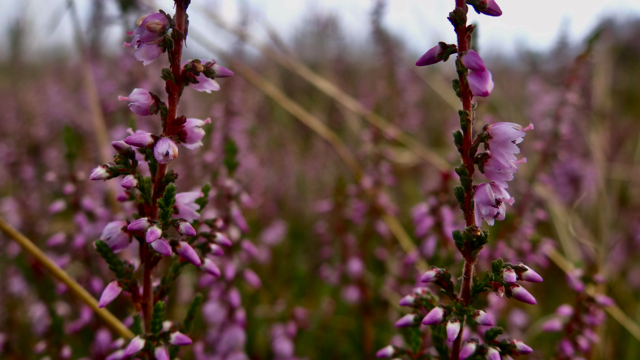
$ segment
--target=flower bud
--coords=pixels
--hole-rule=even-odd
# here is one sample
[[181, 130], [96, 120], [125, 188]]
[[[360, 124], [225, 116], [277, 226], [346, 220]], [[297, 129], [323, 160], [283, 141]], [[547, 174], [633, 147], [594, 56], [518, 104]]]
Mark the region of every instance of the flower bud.
[[160, 238], [155, 241], [151, 243], [151, 247], [157, 252], [165, 256], [171, 256], [172, 254], [172, 250], [170, 245], [167, 240], [163, 238]]
[[442, 57], [438, 58], [438, 55], [440, 51], [441, 50], [439, 45], [436, 45], [428, 50], [425, 54], [421, 56], [415, 65], [418, 66], [426, 66], [434, 64], [439, 62], [442, 61]]
[[567, 304], [562, 304], [556, 309], [556, 313], [558, 316], [565, 317], [569, 317], [573, 315], [574, 311], [573, 307], [571, 305]]
[[541, 326], [542, 331], [547, 332], [557, 332], [561, 331], [564, 325], [562, 321], [558, 318], [553, 318], [543, 323]]
[[526, 268], [527, 269], [519, 273], [519, 275], [522, 281], [532, 282], [537, 283], [543, 282], [543, 278], [538, 274], [534, 271], [525, 265], [522, 264], [518, 264], [521, 266]]
[[415, 295], [411, 294], [409, 295], [407, 295], [399, 301], [399, 305], [402, 306], [412, 306], [416, 303], [416, 299]]
[[248, 240], [243, 240], [241, 243], [241, 247], [246, 253], [252, 257], [257, 257], [259, 252], [255, 245], [250, 241]]
[[572, 357], [575, 353], [575, 350], [570, 340], [565, 338], [558, 343], [558, 351], [562, 354], [568, 357]]
[[478, 325], [487, 326], [492, 326], [495, 324], [486, 312], [482, 310], [476, 310], [473, 315], [474, 319]]
[[469, 70], [481, 72], [482, 71], [486, 71], [486, 67], [482, 59], [477, 52], [473, 50], [470, 50], [463, 56], [462, 61], [463, 63]]
[[420, 323], [420, 319], [418, 315], [414, 314], [407, 314], [400, 319], [395, 323], [395, 327], [401, 328], [404, 327], [409, 327], [418, 326]]
[[243, 272], [243, 277], [246, 283], [248, 284], [255, 289], [261, 288], [262, 284], [262, 283], [259, 277], [253, 270], [249, 269], [245, 269]]
[[155, 140], [152, 134], [142, 131], [138, 130], [136, 132], [124, 139], [124, 143], [128, 144], [128, 145], [141, 148], [145, 148], [150, 146], [154, 144]]
[[134, 188], [138, 186], [138, 181], [134, 175], [128, 175], [123, 178], [123, 179], [120, 185], [125, 189], [130, 189]]
[[512, 268], [508, 267], [503, 269], [502, 274], [504, 281], [511, 284], [516, 283], [517, 278], [516, 273]]
[[169, 344], [174, 345], [180, 346], [189, 345], [192, 343], [192, 340], [187, 336], [179, 332], [174, 332], [170, 334]]
[[121, 293], [123, 289], [117, 281], [113, 281], [107, 285], [102, 294], [100, 298], [98, 306], [102, 308], [112, 302]]
[[220, 277], [221, 276], [221, 272], [217, 265], [212, 261], [208, 258], [204, 258], [203, 266], [204, 270], [208, 273], [216, 277]]
[[178, 148], [175, 142], [168, 138], [164, 137], [159, 139], [156, 143], [154, 147], [154, 156], [159, 164], [166, 164], [170, 162], [178, 156]]
[[150, 223], [147, 217], [145, 217], [135, 220], [128, 225], [127, 229], [130, 231], [135, 231], [133, 232], [140, 231], [145, 231], [150, 227]]
[[507, 294], [519, 301], [529, 304], [533, 305], [538, 304], [536, 300], [525, 288], [520, 286], [521, 285], [513, 284], [508, 287]]
[[444, 319], [445, 315], [445, 311], [442, 307], [438, 306], [436, 306], [423, 318], [422, 323], [422, 324], [427, 325], [433, 325], [440, 324]]
[[156, 360], [170, 360], [170, 357], [167, 349], [163, 346], [159, 346], [154, 349], [154, 353], [155, 357]]
[[449, 342], [453, 342], [458, 336], [460, 332], [461, 326], [460, 322], [457, 318], [453, 318], [451, 319], [450, 319], [446, 326], [447, 339]]
[[151, 115], [150, 107], [155, 104], [155, 100], [146, 89], [136, 88], [132, 92], [128, 97], [118, 96], [118, 100], [123, 101], [131, 101], [128, 105], [131, 111], [138, 115], [145, 116]]
[[476, 353], [475, 352], [477, 347], [477, 341], [473, 340], [469, 340], [471, 341], [466, 342], [462, 347], [459, 354], [459, 358], [460, 360], [464, 360]]
[[146, 242], [148, 243], [152, 243], [162, 236], [162, 229], [157, 225], [153, 224], [155, 225], [150, 226], [146, 233]]
[[467, 77], [470, 88], [474, 96], [485, 97], [490, 95], [494, 87], [494, 83], [492, 79], [492, 73], [487, 70], [485, 71], [479, 71], [481, 72], [472, 71]]
[[529, 354], [533, 352], [533, 349], [519, 340], [512, 340], [511, 342], [516, 348], [519, 354], [524, 355]]
[[90, 180], [106, 180], [110, 178], [111, 176], [108, 170], [108, 167], [104, 165], [101, 165], [93, 169], [90, 175]]
[[376, 356], [378, 358], [390, 358], [394, 356], [397, 352], [395, 347], [391, 345], [389, 345], [377, 351]]
[[181, 220], [178, 223], [178, 227], [177, 229], [180, 234], [187, 236], [195, 236], [196, 232], [192, 225], [189, 222]]
[[138, 352], [144, 348], [146, 341], [139, 336], [135, 336], [131, 341], [125, 350], [124, 349], [123, 358], [124, 358], [128, 357]]
[[234, 74], [232, 71], [219, 65], [215, 64], [212, 67], [212, 68], [215, 74], [214, 77], [219, 78], [225, 78], [233, 76]]
[[440, 276], [440, 272], [438, 268], [434, 267], [431, 268], [431, 269], [426, 272], [425, 273], [421, 278], [421, 282], [427, 283], [434, 282], [438, 280]]
[[605, 295], [601, 294], [596, 294], [594, 297], [595, 301], [601, 306], [606, 307], [614, 306], [615, 305], [615, 301], [611, 298]]
[[215, 232], [213, 241], [222, 246], [230, 247], [232, 244], [232, 242], [225, 236], [221, 233], [217, 232]]
[[186, 260], [190, 262], [196, 266], [201, 266], [201, 262], [196, 252], [188, 243], [184, 241], [180, 241], [176, 246], [175, 244], [175, 250], [177, 254]]
[[220, 256], [224, 255], [224, 251], [223, 250], [220, 246], [216, 244], [210, 243], [209, 245], [210, 253], [215, 256]]
[[114, 149], [120, 154], [123, 155], [131, 149], [131, 147], [123, 141], [119, 140], [121, 141], [113, 141], [111, 144]]
[[487, 350], [486, 355], [486, 359], [489, 360], [501, 360], [501, 356], [500, 355], [499, 350], [493, 347], [488, 347]]

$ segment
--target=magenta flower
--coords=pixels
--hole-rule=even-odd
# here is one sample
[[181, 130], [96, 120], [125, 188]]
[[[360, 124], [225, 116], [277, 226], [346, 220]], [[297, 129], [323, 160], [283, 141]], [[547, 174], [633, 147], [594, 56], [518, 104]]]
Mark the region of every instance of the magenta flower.
[[493, 347], [488, 347], [486, 354], [486, 359], [489, 360], [499, 360], [501, 359], [500, 355], [499, 350]]
[[201, 127], [208, 123], [212, 123], [210, 118], [203, 120], [192, 118], [187, 118], [185, 124], [183, 125], [183, 129], [185, 133], [184, 141], [183, 145], [189, 149], [193, 150], [203, 145], [201, 140], [204, 136], [205, 132]]
[[210, 274], [216, 277], [220, 277], [221, 276], [221, 272], [217, 265], [212, 261], [208, 258], [204, 258], [203, 266], [202, 266], [205, 271]]
[[118, 281], [114, 281], [109, 283], [102, 293], [98, 305], [99, 308], [103, 308], [113, 301], [123, 290]]
[[159, 346], [154, 349], [154, 353], [156, 360], [170, 360], [170, 357], [167, 349], [163, 346]]
[[219, 232], [216, 232], [214, 235], [214, 241], [218, 244], [222, 246], [230, 247], [233, 243], [223, 234]]
[[525, 288], [517, 284], [513, 284], [506, 288], [507, 295], [514, 298], [516, 300], [529, 304], [533, 305], [538, 304], [536, 300]]
[[131, 102], [128, 105], [130, 110], [136, 114], [143, 116], [147, 116], [152, 114], [150, 109], [155, 103], [154, 99], [147, 90], [140, 88], [135, 88], [128, 97], [118, 96], [118, 100], [123, 101], [127, 101]]
[[494, 323], [490, 317], [485, 311], [481, 310], [476, 310], [474, 313], [473, 317], [476, 322], [478, 325], [487, 326], [492, 326], [495, 324]]
[[108, 170], [108, 167], [104, 165], [101, 165], [93, 169], [90, 175], [90, 180], [105, 180], [109, 179], [111, 175], [110, 174]]
[[508, 267], [503, 269], [502, 274], [504, 281], [511, 284], [516, 283], [517, 279], [517, 277], [516, 273], [512, 268]]
[[112, 147], [120, 154], [125, 154], [131, 147], [123, 141], [119, 140], [120, 141], [115, 141], [111, 142]]
[[123, 178], [123, 179], [120, 184], [122, 188], [126, 189], [130, 189], [134, 188], [138, 186], [138, 181], [134, 175], [128, 175]]
[[465, 66], [471, 71], [467, 77], [470, 88], [474, 96], [487, 97], [493, 89], [494, 85], [491, 72], [487, 70], [483, 61], [479, 54], [473, 50], [470, 50], [463, 56], [462, 61]]
[[154, 136], [150, 133], [145, 132], [138, 129], [136, 132], [124, 139], [125, 143], [131, 146], [143, 148], [149, 147], [155, 143]]
[[409, 327], [416, 326], [420, 324], [420, 319], [418, 315], [414, 314], [407, 314], [400, 319], [395, 323], [395, 327], [401, 328], [404, 327]]
[[261, 279], [260, 278], [253, 270], [249, 269], [245, 269], [243, 272], [243, 277], [246, 283], [248, 284], [255, 289], [259, 289], [262, 285]]
[[466, 2], [471, 5], [472, 5], [477, 13], [485, 14], [485, 15], [497, 17], [502, 15], [502, 11], [498, 5], [494, 0], [474, 0]]
[[425, 272], [421, 278], [421, 282], [428, 283], [437, 281], [439, 277], [439, 270], [436, 268], [431, 268], [431, 269]]
[[200, 218], [200, 214], [197, 212], [200, 207], [194, 201], [203, 196], [203, 192], [184, 192], [182, 193], [178, 193], [175, 198], [175, 210], [178, 211], [172, 215], [176, 218], [181, 218], [187, 221], [191, 222]]
[[178, 157], [178, 147], [174, 141], [166, 137], [161, 137], [156, 143], [154, 147], [154, 156], [159, 164], [167, 164], [173, 160]]
[[475, 222], [477, 227], [481, 227], [483, 218], [489, 225], [494, 226], [494, 219], [504, 220], [506, 208], [505, 203], [512, 205], [515, 200], [509, 195], [505, 189], [493, 183], [483, 183], [476, 186], [474, 194]]
[[147, 243], [152, 243], [158, 239], [162, 234], [162, 230], [159, 226], [155, 225], [151, 225], [147, 230], [145, 239]]
[[460, 360], [464, 360], [471, 356], [475, 353], [477, 346], [477, 342], [472, 340], [467, 342], [462, 346], [462, 347], [459, 354], [459, 358]]
[[447, 339], [449, 342], [453, 342], [458, 336], [460, 332], [461, 326], [460, 322], [457, 318], [453, 318], [451, 319], [450, 319], [446, 326]]
[[511, 342], [516, 348], [519, 354], [524, 355], [529, 354], [533, 352], [533, 349], [519, 340], [512, 340]]
[[145, 231], [150, 227], [150, 223], [147, 217], [144, 217], [139, 219], [135, 220], [128, 225], [127, 229], [130, 231]]
[[527, 268], [523, 271], [518, 274], [521, 280], [524, 281], [538, 283], [543, 282], [543, 278], [537, 273], [536, 272], [525, 265], [521, 263], [517, 265]]
[[107, 224], [103, 230], [100, 239], [106, 242], [107, 244], [113, 251], [115, 253], [119, 252], [129, 246], [130, 240], [130, 235], [123, 230], [127, 223], [126, 221], [114, 221]]
[[170, 245], [167, 240], [163, 238], [160, 238], [151, 243], [151, 246], [154, 250], [162, 255], [167, 256], [171, 256], [172, 254], [172, 250]]
[[558, 332], [562, 330], [564, 326], [563, 322], [558, 318], [553, 318], [543, 323], [541, 326], [542, 331], [549, 332]]
[[178, 221], [178, 225], [177, 229], [180, 234], [187, 236], [194, 236], [196, 235], [196, 231], [190, 223], [186, 221], [182, 220]]
[[439, 62], [443, 60], [441, 56], [440, 57], [437, 55], [441, 55], [441, 48], [438, 44], [428, 50], [425, 54], [421, 56], [417, 62], [414, 64], [417, 66], [426, 66], [434, 64]]
[[131, 43], [124, 43], [123, 46], [136, 48], [135, 57], [138, 61], [142, 61], [145, 66], [152, 62], [162, 54], [163, 50], [160, 44], [168, 28], [168, 22], [166, 17], [160, 13], [154, 13], [138, 20], [137, 27], [134, 31], [127, 33], [134, 36]]
[[209, 246], [210, 251], [211, 255], [216, 256], [220, 256], [224, 255], [224, 251], [220, 246], [216, 244], [210, 243]]
[[169, 344], [174, 345], [180, 346], [189, 345], [192, 343], [192, 340], [187, 336], [179, 332], [174, 332], [170, 334]]
[[[212, 65], [212, 69], [214, 72], [214, 77], [217, 78], [227, 78], [233, 76], [234, 74], [232, 71], [226, 68], [214, 63], [213, 67]], [[213, 63], [216, 60], [212, 60]]]
[[443, 321], [445, 316], [445, 312], [443, 308], [439, 306], [435, 306], [424, 318], [423, 317], [422, 324], [427, 325], [434, 325], [439, 324]]
[[400, 306], [413, 306], [416, 302], [417, 299], [416, 298], [414, 295], [410, 294], [411, 295], [407, 295], [400, 300], [399, 303]]
[[184, 241], [180, 241], [176, 246], [175, 244], [175, 250], [177, 254], [186, 260], [190, 262], [196, 266], [201, 266], [201, 262], [200, 259], [195, 251], [188, 243]]
[[385, 347], [376, 352], [376, 357], [379, 358], [389, 358], [393, 357], [396, 353], [396, 352], [395, 348], [391, 345], [389, 345]]
[[134, 337], [126, 348], [123, 354], [123, 358], [125, 358], [135, 354], [144, 348], [146, 342], [147, 341], [139, 336], [135, 336], [137, 337]]

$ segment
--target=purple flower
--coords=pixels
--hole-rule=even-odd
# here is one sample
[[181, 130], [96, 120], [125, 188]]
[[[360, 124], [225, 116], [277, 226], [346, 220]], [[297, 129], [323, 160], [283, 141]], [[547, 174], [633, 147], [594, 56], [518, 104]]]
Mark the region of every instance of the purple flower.
[[427, 325], [434, 325], [439, 324], [443, 321], [445, 316], [445, 312], [443, 308], [439, 306], [435, 306], [424, 318], [423, 317], [422, 324]]
[[134, 188], [138, 186], [138, 181], [134, 175], [128, 175], [124, 177], [121, 183], [121, 187], [125, 188], [126, 189], [130, 189]]
[[119, 140], [120, 141], [113, 141], [111, 144], [114, 149], [120, 154], [125, 154], [129, 149], [130, 151], [131, 147], [123, 141]]
[[132, 47], [137, 49], [135, 56], [137, 60], [142, 61], [145, 66], [152, 62], [163, 53], [160, 44], [168, 27], [168, 22], [166, 17], [160, 13], [154, 13], [138, 20], [137, 27], [134, 31], [128, 33], [128, 35], [133, 35], [132, 43], [124, 43], [124, 47]]
[[261, 288], [262, 284], [260, 277], [252, 270], [250, 269], [245, 269], [243, 272], [243, 277], [246, 283], [248, 284], [255, 289]]
[[393, 357], [396, 353], [396, 349], [391, 345], [389, 345], [377, 351], [376, 356], [378, 358], [389, 358]]
[[123, 354], [123, 358], [125, 358], [134, 354], [138, 352], [144, 348], [146, 342], [147, 341], [139, 336], [135, 336], [137, 337], [134, 337], [126, 348]]
[[512, 268], [508, 267], [503, 269], [502, 274], [504, 281], [511, 284], [516, 283], [517, 279], [517, 277], [516, 273]]
[[158, 239], [162, 234], [162, 230], [159, 226], [155, 225], [151, 225], [148, 229], [146, 233], [146, 237], [145, 238], [147, 243], [152, 243]]
[[489, 360], [499, 360], [501, 359], [499, 351], [496, 348], [492, 347], [488, 347], [487, 350], [486, 355], [486, 359]]
[[440, 272], [438, 268], [432, 267], [431, 269], [425, 272], [421, 278], [421, 282], [427, 283], [434, 282], [438, 280], [440, 275]]
[[178, 147], [174, 141], [166, 137], [161, 137], [156, 143], [154, 147], [154, 156], [159, 164], [167, 164], [173, 160], [178, 156]]
[[149, 147], [155, 143], [154, 136], [150, 133], [145, 132], [138, 129], [136, 132], [124, 139], [125, 143], [131, 146], [143, 148]]
[[556, 309], [556, 313], [558, 316], [565, 317], [569, 317], [573, 315], [574, 311], [573, 307], [571, 305], [567, 304], [562, 304]]
[[543, 278], [533, 270], [523, 264], [519, 264], [519, 266], [524, 267], [527, 269], [519, 273], [519, 276], [522, 281], [537, 283], [543, 282]]
[[439, 62], [443, 60], [442, 56], [437, 56], [442, 54], [441, 53], [441, 48], [438, 44], [428, 50], [425, 54], [420, 57], [419, 60], [414, 64], [417, 66], [426, 66], [434, 64]]
[[470, 50], [463, 56], [462, 61], [465, 66], [471, 70], [467, 78], [470, 88], [474, 96], [486, 97], [492, 92], [494, 85], [491, 72], [487, 70], [482, 59], [476, 51]]
[[204, 260], [203, 265], [203, 269], [208, 273], [216, 277], [220, 277], [221, 276], [221, 272], [217, 265], [212, 261], [208, 258], [205, 257]]
[[211, 93], [211, 91], [216, 91], [220, 90], [220, 85], [214, 80], [206, 77], [203, 72], [196, 76], [198, 83], [189, 85], [194, 89], [200, 92], [204, 92]]
[[191, 222], [200, 218], [200, 214], [197, 212], [200, 207], [194, 201], [203, 196], [203, 192], [184, 192], [182, 193], [178, 193], [175, 197], [176, 203], [175, 208], [178, 212], [173, 214], [173, 217], [185, 219], [187, 221]]
[[492, 326], [495, 324], [494, 323], [490, 317], [485, 311], [481, 310], [476, 310], [474, 313], [473, 317], [477, 324], [484, 326]]
[[[226, 68], [216, 64], [212, 65], [212, 69], [214, 72], [214, 77], [219, 78], [227, 78], [233, 76], [234, 74], [232, 71]], [[211, 61], [215, 62], [215, 59]]]
[[246, 253], [252, 257], [256, 258], [259, 254], [259, 250], [256, 247], [251, 241], [247, 240], [243, 240], [241, 243], [241, 247]]
[[485, 14], [485, 15], [497, 17], [502, 15], [502, 11], [498, 5], [494, 0], [476, 0], [467, 2], [472, 5], [477, 13]]
[[126, 221], [114, 221], [107, 224], [103, 230], [100, 239], [106, 242], [108, 246], [112, 249], [114, 253], [120, 252], [128, 246], [130, 242], [130, 235], [123, 230], [123, 228], [128, 225]]
[[163, 346], [159, 346], [154, 349], [154, 353], [156, 360], [170, 360], [169, 354], [167, 349]]
[[557, 332], [562, 330], [564, 325], [562, 321], [558, 318], [554, 318], [545, 322], [541, 325], [541, 329], [546, 332]]
[[453, 342], [458, 336], [460, 332], [461, 326], [460, 322], [457, 318], [453, 318], [451, 319], [450, 319], [446, 326], [447, 339], [449, 342]]
[[220, 246], [216, 244], [210, 243], [209, 246], [210, 251], [211, 255], [216, 256], [220, 256], [224, 255], [224, 251]]
[[117, 281], [113, 281], [107, 285], [102, 294], [99, 301], [98, 306], [99, 308], [103, 308], [114, 300], [124, 290]]
[[524, 355], [529, 354], [533, 352], [533, 349], [519, 340], [512, 340], [511, 342], [514, 346], [515, 344], [516, 349], [519, 354]]
[[521, 286], [516, 284], [511, 284], [507, 289], [507, 294], [517, 300], [525, 303], [533, 305], [537, 304], [536, 300], [525, 288]]
[[605, 295], [601, 294], [597, 294], [593, 296], [595, 300], [600, 306], [607, 307], [613, 306], [615, 305], [615, 301], [611, 298]]
[[464, 360], [471, 356], [475, 353], [477, 346], [477, 342], [473, 340], [469, 340], [471, 341], [466, 342], [462, 347], [459, 354], [459, 358], [460, 360]]
[[475, 220], [476, 226], [481, 227], [483, 218], [489, 225], [494, 226], [494, 219], [504, 220], [506, 209], [505, 203], [512, 205], [515, 201], [508, 193], [505, 189], [493, 183], [483, 183], [476, 186], [474, 194]]
[[182, 346], [187, 345], [191, 345], [192, 341], [189, 337], [179, 332], [174, 332], [170, 334], [169, 344], [173, 345]]
[[166, 239], [162, 238], [160, 238], [151, 243], [151, 247], [157, 252], [165, 256], [170, 256], [172, 255], [172, 251], [171, 247]]
[[93, 169], [90, 175], [90, 180], [105, 180], [109, 179], [111, 175], [110, 174], [108, 170], [108, 167], [104, 165], [101, 165]]
[[183, 145], [187, 148], [192, 150], [203, 145], [201, 140], [204, 136], [205, 132], [202, 128], [204, 125], [211, 122], [210, 118], [203, 120], [198, 119], [194, 118], [187, 118], [182, 130], [186, 133]]
[[183, 220], [178, 221], [178, 225], [177, 229], [180, 234], [187, 236], [195, 236], [196, 232], [192, 225], [188, 222]]
[[416, 302], [416, 297], [412, 294], [408, 295], [407, 295], [400, 300], [399, 303], [400, 306], [413, 306]]
[[144, 217], [139, 219], [135, 220], [128, 225], [127, 229], [130, 231], [145, 231], [150, 227], [150, 223], [147, 217]]
[[214, 240], [217, 244], [224, 246], [229, 247], [232, 245], [232, 242], [223, 234], [219, 232], [215, 232], [213, 241]]
[[195, 251], [188, 243], [184, 241], [180, 241], [176, 246], [175, 244], [175, 250], [177, 254], [186, 260], [190, 262], [196, 266], [201, 266], [201, 262], [200, 259]]
[[150, 109], [155, 103], [154, 99], [147, 90], [140, 88], [135, 88], [128, 97], [118, 96], [118, 100], [123, 101], [127, 101], [131, 102], [128, 105], [130, 110], [135, 114], [143, 116], [147, 116], [152, 114]]
[[558, 344], [558, 351], [568, 357], [572, 357], [575, 353], [575, 350], [570, 340], [565, 338], [561, 340]]
[[395, 327], [401, 328], [404, 327], [409, 327], [418, 326], [420, 323], [420, 319], [418, 315], [416, 314], [407, 314], [400, 319], [395, 323]]

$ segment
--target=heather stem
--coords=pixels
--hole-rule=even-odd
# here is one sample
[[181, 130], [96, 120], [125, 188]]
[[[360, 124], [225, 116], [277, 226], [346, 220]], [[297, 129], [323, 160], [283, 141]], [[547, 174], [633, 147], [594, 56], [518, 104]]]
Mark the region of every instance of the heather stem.
[[[175, 82], [168, 80], [166, 82], [166, 89], [168, 97], [168, 104], [167, 113], [164, 124], [163, 135], [169, 133], [176, 117], [179, 101], [182, 91], [182, 68], [181, 64], [182, 58], [182, 50], [186, 32], [187, 32], [187, 16], [186, 11], [191, 0], [175, 0], [176, 7], [175, 16], [176, 28], [173, 35], [174, 41], [174, 45], [173, 49], [169, 51], [170, 67]], [[155, 265], [153, 261], [153, 252], [148, 250], [148, 246], [142, 246], [142, 250], [140, 253], [141, 261], [144, 267], [143, 274], [143, 286], [142, 307], [146, 332], [150, 332], [150, 327], [154, 300], [151, 283], [152, 270]], [[157, 171], [153, 180], [153, 188], [152, 203], [150, 207], [146, 209], [147, 215], [150, 219], [157, 220], [159, 215], [157, 200], [163, 195], [164, 187], [162, 182], [166, 173], [167, 168], [167, 164], [159, 164]]]
[[[471, 179], [474, 171], [473, 157], [471, 153], [472, 143], [472, 126], [473, 122], [472, 99], [472, 94], [467, 81], [467, 69], [462, 66], [458, 66], [458, 79], [460, 83], [460, 98], [463, 106], [463, 110], [469, 114], [470, 121], [462, 122], [461, 126], [463, 135], [463, 140], [461, 152], [461, 159]], [[461, 11], [460, 15], [464, 15], [459, 22], [454, 22], [455, 31], [457, 35], [458, 56], [457, 61], [461, 64], [462, 58], [469, 49], [469, 45], [468, 41], [470, 36], [466, 23], [466, 16], [468, 9], [465, 0], [456, 0], [456, 10]], [[470, 300], [474, 269], [476, 259], [468, 250], [462, 254], [465, 260], [463, 274], [463, 279], [460, 294], [458, 300], [467, 306]], [[465, 219], [465, 223], [467, 227], [474, 225], [473, 192], [473, 185], [465, 188], [464, 200], [462, 207]], [[463, 328], [461, 328], [460, 333], [453, 344], [451, 358], [453, 360], [458, 360], [462, 341], [462, 334]], [[465, 319], [460, 319], [463, 324]]]

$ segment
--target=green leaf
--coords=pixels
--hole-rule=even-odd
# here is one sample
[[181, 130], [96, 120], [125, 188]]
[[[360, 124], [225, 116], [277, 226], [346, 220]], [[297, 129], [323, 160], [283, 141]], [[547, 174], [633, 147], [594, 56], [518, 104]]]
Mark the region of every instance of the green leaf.
[[165, 305], [164, 301], [159, 301], [154, 305], [151, 323], [151, 331], [154, 335], [158, 335], [162, 329], [162, 325], [164, 314], [165, 309]]
[[166, 187], [164, 192], [163, 197], [158, 200], [158, 204], [160, 209], [160, 221], [162, 222], [164, 229], [168, 228], [171, 222], [171, 217], [174, 212], [175, 198], [177, 192], [177, 188], [174, 183], [170, 183]]
[[133, 316], [133, 322], [130, 328], [132, 332], [136, 335], [141, 335], [143, 332], [142, 326], [142, 322], [140, 316], [137, 314]]
[[199, 205], [199, 209], [196, 211], [199, 213], [207, 206], [209, 193], [211, 189], [211, 185], [207, 183], [201, 188], [201, 192], [203, 193], [203, 196], [195, 200], [195, 204]]
[[203, 301], [204, 297], [200, 292], [195, 297], [190, 305], [184, 320], [183, 324], [185, 332], [190, 332], [193, 322], [197, 313], [198, 308], [199, 308]]
[[225, 155], [224, 160], [224, 164], [228, 171], [230, 175], [233, 175], [239, 164], [236, 159], [237, 154], [238, 150], [237, 146], [234, 140], [229, 138], [225, 141], [224, 150]]
[[95, 245], [96, 249], [104, 260], [106, 261], [110, 270], [114, 272], [115, 276], [119, 279], [131, 278], [130, 277], [132, 273], [128, 270], [128, 266], [120, 259], [114, 254], [112, 250], [105, 242], [101, 240], [96, 240]]

